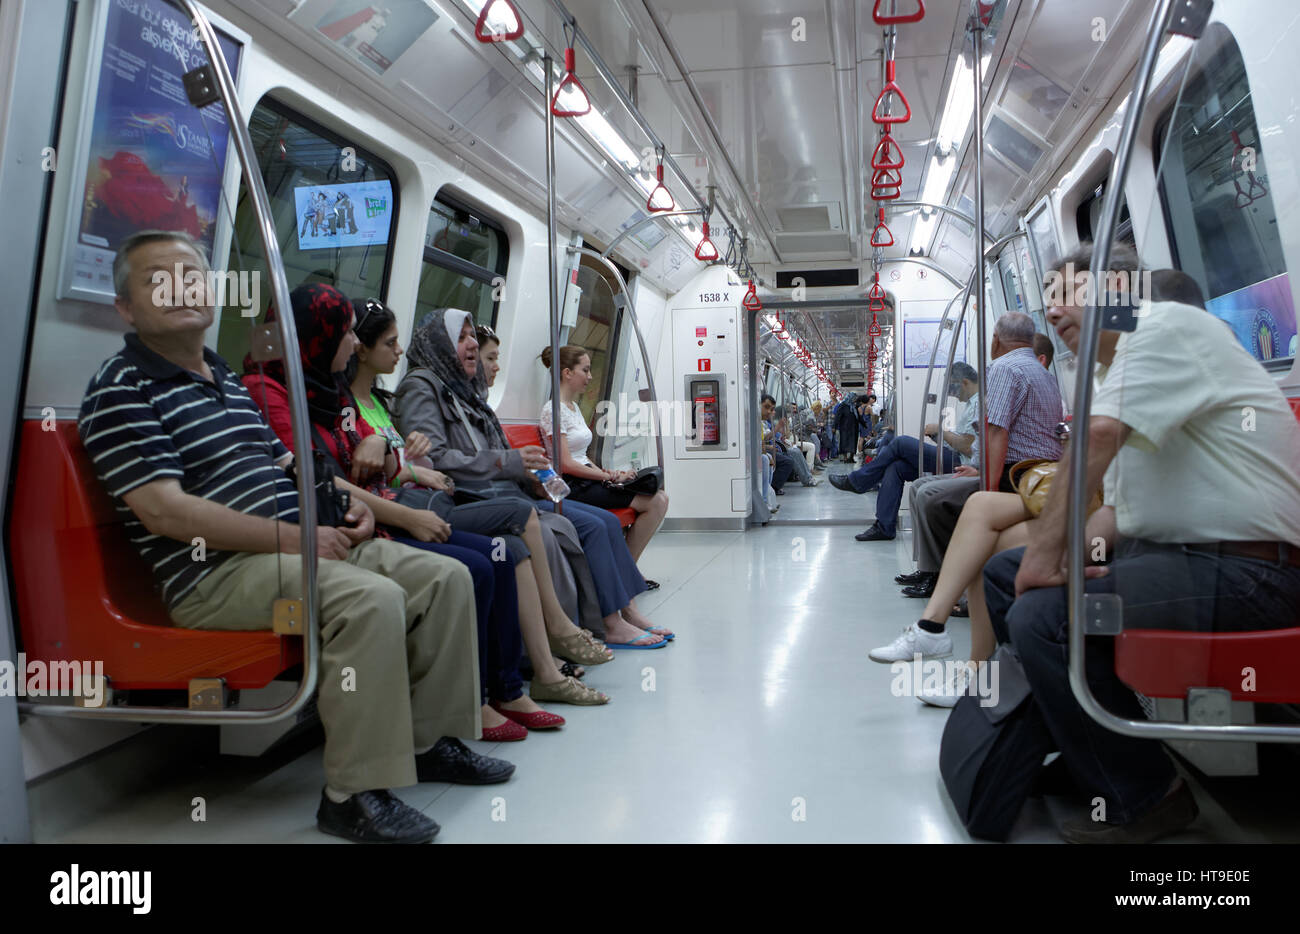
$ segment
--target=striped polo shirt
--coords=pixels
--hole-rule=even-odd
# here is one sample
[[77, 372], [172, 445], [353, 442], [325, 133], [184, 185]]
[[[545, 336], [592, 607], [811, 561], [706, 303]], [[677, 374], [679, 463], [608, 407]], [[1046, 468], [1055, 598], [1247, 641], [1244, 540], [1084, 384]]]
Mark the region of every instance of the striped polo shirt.
[[213, 374], [214, 383], [176, 365], [147, 348], [133, 332], [126, 336], [124, 348], [103, 364], [87, 388], [78, 423], [79, 434], [101, 480], [125, 521], [125, 531], [151, 568], [168, 608], [174, 608], [207, 574], [236, 553], [208, 548], [203, 561], [194, 560], [191, 536], [182, 541], [151, 534], [122, 500], [124, 494], [153, 481], [175, 477], [185, 492], [247, 514], [298, 523], [297, 494], [293, 481], [275, 463], [290, 454], [262, 419], [261, 413], [237, 377], [217, 354], [205, 347], [203, 355]]

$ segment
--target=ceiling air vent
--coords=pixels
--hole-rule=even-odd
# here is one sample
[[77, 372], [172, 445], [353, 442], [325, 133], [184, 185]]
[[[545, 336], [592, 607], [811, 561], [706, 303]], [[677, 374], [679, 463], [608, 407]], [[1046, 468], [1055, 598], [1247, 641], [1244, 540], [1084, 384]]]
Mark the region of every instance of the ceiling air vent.
[[799, 205], [793, 205], [777, 208], [776, 212], [780, 228], [783, 233], [809, 233], [843, 230], [843, 224], [841, 207], [838, 201]]

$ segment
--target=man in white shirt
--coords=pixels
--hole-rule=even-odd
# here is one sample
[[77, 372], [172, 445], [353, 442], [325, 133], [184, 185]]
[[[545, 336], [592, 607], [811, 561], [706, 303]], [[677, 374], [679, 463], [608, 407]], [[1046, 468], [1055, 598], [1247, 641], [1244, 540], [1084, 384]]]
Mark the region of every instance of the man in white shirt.
[[[1099, 385], [1090, 414], [1086, 481], [1092, 490], [1105, 484], [1107, 505], [1094, 514], [1085, 535], [1117, 546], [1109, 568], [1088, 568], [1087, 591], [1120, 596], [1124, 627], [1197, 631], [1262, 630], [1300, 626], [1300, 428], [1276, 382], [1239, 344], [1226, 324], [1190, 304], [1161, 302], [1139, 306], [1134, 332], [1102, 331], [1099, 348]], [[1179, 830], [1196, 818], [1196, 803], [1158, 742], [1116, 734], [1098, 724], [1078, 705], [1069, 685], [1065, 559], [1068, 461], [1080, 452], [1067, 451], [1041, 517], [1030, 524], [1031, 545], [998, 554], [985, 567], [986, 598], [995, 633], [1019, 652], [1036, 707], [1080, 790], [1106, 803], [1105, 820], [1068, 823], [1061, 832], [1070, 842], [1146, 842]], [[1099, 703], [1120, 716], [1143, 719], [1134, 694], [1115, 676], [1112, 640], [1096, 637], [1088, 639], [1088, 681]], [[1077, 352], [1091, 250], [1087, 245], [1066, 260], [1080, 270], [1073, 305], [1060, 298], [1047, 317], [1065, 344]], [[1129, 248], [1116, 247], [1110, 272], [1137, 270], [1137, 258]]]

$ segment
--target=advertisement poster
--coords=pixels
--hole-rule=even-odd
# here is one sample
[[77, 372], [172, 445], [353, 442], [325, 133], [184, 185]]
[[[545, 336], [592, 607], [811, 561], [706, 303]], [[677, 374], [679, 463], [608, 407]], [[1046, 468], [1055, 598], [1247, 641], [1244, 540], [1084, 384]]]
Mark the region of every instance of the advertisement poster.
[[[904, 368], [928, 368], [930, 361], [933, 347], [940, 334], [939, 327], [942, 319], [905, 319], [903, 325], [903, 342]], [[935, 358], [935, 366], [940, 372], [946, 366], [952, 332], [945, 332]], [[965, 340], [961, 340], [953, 360], [963, 362], [967, 359], [966, 355]]]
[[379, 75], [383, 74], [440, 18], [434, 8], [425, 0], [337, 0], [316, 24], [316, 29], [351, 56], [358, 59]]
[[[226, 112], [219, 102], [198, 111], [187, 99], [181, 75], [208, 62], [202, 46], [193, 34], [190, 20], [162, 0], [117, 0], [108, 5], [102, 51], [92, 88], [93, 116], [88, 144], [84, 149], [84, 177], [80, 189], [79, 210], [73, 221], [76, 237], [66, 260], [63, 285], [74, 296], [98, 301], [113, 300], [112, 259], [117, 246], [129, 235], [144, 228], [187, 231], [211, 252], [219, 216], [229, 134]], [[238, 74], [241, 45], [218, 30], [219, 41], [233, 76]]]
[[1284, 274], [1259, 282], [1237, 291], [1211, 299], [1205, 304], [1208, 311], [1228, 324], [1244, 347], [1259, 361], [1294, 357], [1297, 349], [1297, 324], [1288, 274]]
[[296, 211], [298, 219], [298, 245], [301, 250], [363, 246], [388, 242], [392, 215], [392, 189], [390, 180], [304, 186], [294, 188]]

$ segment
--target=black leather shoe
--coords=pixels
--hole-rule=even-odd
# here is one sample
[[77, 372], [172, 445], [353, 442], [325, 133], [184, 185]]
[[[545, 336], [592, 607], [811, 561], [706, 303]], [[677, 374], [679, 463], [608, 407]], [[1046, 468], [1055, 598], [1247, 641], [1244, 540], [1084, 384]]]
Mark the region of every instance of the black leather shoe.
[[432, 749], [415, 757], [418, 780], [422, 782], [447, 782], [459, 784], [478, 785], [492, 784], [506, 781], [513, 773], [516, 767], [507, 761], [483, 756], [474, 752], [457, 739], [443, 736]]
[[929, 574], [922, 580], [914, 584], [904, 587], [902, 591], [904, 596], [912, 598], [928, 598], [933, 594], [937, 581], [937, 575], [933, 574]]
[[909, 585], [918, 583], [924, 580], [930, 572], [926, 572], [918, 571], [906, 574], [897, 575], [894, 579], [897, 584], [904, 585]]
[[855, 540], [862, 542], [892, 540], [896, 536], [884, 533], [878, 524], [874, 524], [863, 532], [856, 535]]
[[649, 579], [644, 579], [647, 587], [647, 591], [653, 591], [658, 590], [661, 586], [659, 582]]
[[323, 792], [317, 815], [317, 824], [320, 831], [357, 842], [419, 844], [431, 842], [440, 830], [439, 825], [421, 812], [404, 803], [388, 790], [372, 790], [353, 794], [346, 802], [335, 803]]
[[970, 613], [967, 600], [964, 597], [954, 608], [949, 616], [960, 618], [970, 618]]
[[1199, 812], [1193, 795], [1185, 782], [1180, 781], [1179, 787], [1140, 817], [1126, 824], [1115, 824], [1086, 820], [1065, 822], [1061, 828], [1061, 835], [1069, 843], [1140, 844], [1150, 842], [1184, 829], [1195, 820]]
[[832, 486], [838, 489], [854, 493], [859, 492], [851, 486], [848, 473], [830, 473], [827, 478]]

